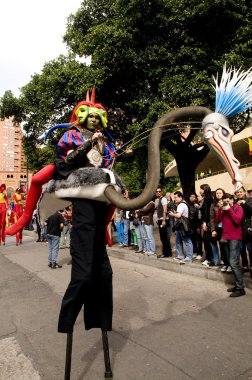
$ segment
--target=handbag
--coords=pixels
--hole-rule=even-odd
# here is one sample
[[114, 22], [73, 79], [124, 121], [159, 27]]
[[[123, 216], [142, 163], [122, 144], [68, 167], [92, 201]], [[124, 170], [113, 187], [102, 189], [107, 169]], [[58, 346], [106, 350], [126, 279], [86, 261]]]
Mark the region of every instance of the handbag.
[[192, 230], [189, 218], [187, 218], [183, 216], [182, 216], [176, 220], [173, 227], [173, 232], [176, 231], [180, 231], [185, 235], [192, 234]]
[[149, 224], [150, 224], [151, 220], [150, 221], [150, 216], [148, 215], [144, 216], [142, 216], [142, 219], [144, 223]]

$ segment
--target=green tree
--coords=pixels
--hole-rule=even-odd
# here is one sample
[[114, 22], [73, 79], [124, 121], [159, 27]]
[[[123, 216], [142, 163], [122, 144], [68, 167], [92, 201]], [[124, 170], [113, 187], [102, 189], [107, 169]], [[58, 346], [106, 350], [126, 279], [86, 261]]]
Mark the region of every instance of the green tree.
[[[140, 166], [138, 157], [146, 141], [142, 140], [143, 133], [151, 128], [159, 117], [170, 110], [178, 107], [194, 105], [203, 105], [214, 109], [214, 91], [212, 87], [212, 74], [220, 72], [225, 61], [230, 65], [241, 66], [246, 70], [251, 64], [252, 33], [250, 25], [252, 10], [249, 0], [211, 0], [151, 0], [144, 3], [138, 0], [84, 0], [79, 10], [68, 19], [67, 31], [64, 38], [71, 52], [70, 57], [61, 57], [45, 65], [41, 74], [33, 77], [30, 83], [23, 87], [21, 97], [23, 110], [25, 115], [25, 129], [30, 141], [39, 141], [41, 134], [53, 124], [63, 121], [67, 121], [74, 104], [85, 96], [86, 89], [97, 83], [97, 99], [102, 101], [109, 112], [110, 127], [114, 136], [124, 144], [133, 138], [134, 146], [133, 154], [123, 158], [135, 172], [134, 177], [137, 182], [134, 193], [141, 189], [146, 171], [145, 161]], [[192, 143], [196, 135], [198, 125], [193, 124], [187, 139], [180, 137], [184, 129], [179, 125], [170, 126], [162, 140], [162, 144], [175, 158], [177, 162], [181, 181], [184, 191], [189, 192], [194, 191], [194, 176], [197, 165], [208, 154], [208, 148], [202, 142], [202, 150], [197, 149]], [[91, 56], [91, 66], [76, 62], [74, 55], [85, 57]], [[191, 166], [184, 166], [185, 162], [190, 162]], [[50, 141], [57, 138], [57, 133]]]

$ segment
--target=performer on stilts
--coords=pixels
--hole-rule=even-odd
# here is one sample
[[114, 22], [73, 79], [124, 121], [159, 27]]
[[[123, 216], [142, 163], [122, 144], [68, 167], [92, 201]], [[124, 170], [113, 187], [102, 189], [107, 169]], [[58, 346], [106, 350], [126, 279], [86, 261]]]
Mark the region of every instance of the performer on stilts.
[[[112, 297], [112, 270], [106, 250], [106, 244], [111, 243], [107, 230], [107, 226], [114, 212], [115, 207], [104, 202], [77, 197], [71, 199], [73, 215], [70, 248], [70, 253], [72, 257], [72, 265], [71, 280], [63, 298], [58, 325], [58, 331], [72, 335], [76, 318], [84, 304], [85, 329], [101, 328], [102, 332], [104, 348], [106, 352], [105, 358], [106, 378], [112, 378], [112, 373], [109, 361], [107, 335], [107, 331], [111, 331], [113, 306]], [[33, 177], [27, 197], [24, 213], [18, 221], [8, 229], [7, 233], [13, 235], [30, 222], [34, 210], [41, 195], [42, 185], [52, 179], [58, 180], [67, 179], [69, 175], [80, 168], [110, 168], [115, 158], [115, 149], [112, 143], [104, 139], [104, 134], [107, 127], [107, 113], [104, 107], [100, 104], [95, 103], [95, 91], [93, 88], [91, 101], [88, 94], [86, 100], [77, 104], [73, 111], [70, 123], [51, 128], [47, 135], [57, 128], [63, 127], [68, 129], [58, 143], [59, 158], [55, 160], [54, 164], [44, 168]], [[68, 336], [68, 345], [72, 342], [72, 337]], [[70, 369], [65, 377], [70, 378]], [[68, 346], [68, 355], [72, 353]], [[66, 362], [69, 363], [69, 356]], [[71, 198], [71, 189], [69, 194]]]

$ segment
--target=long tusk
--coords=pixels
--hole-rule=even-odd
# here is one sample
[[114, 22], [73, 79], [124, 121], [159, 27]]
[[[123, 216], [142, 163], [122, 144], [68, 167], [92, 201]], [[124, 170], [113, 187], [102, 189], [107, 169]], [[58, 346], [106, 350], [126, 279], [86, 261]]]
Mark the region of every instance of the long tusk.
[[123, 198], [123, 196], [117, 193], [113, 186], [108, 185], [105, 191], [105, 195], [110, 202], [121, 209], [128, 210], [136, 210], [146, 205], [153, 197], [158, 186], [160, 177], [160, 140], [163, 133], [166, 129], [165, 124], [187, 120], [193, 117], [202, 121], [204, 117], [213, 112], [209, 109], [204, 107], [194, 107], [186, 107], [177, 109], [166, 114], [156, 122], [153, 129], [150, 134], [148, 142], [148, 160], [147, 183], [141, 194], [137, 198], [130, 200]]

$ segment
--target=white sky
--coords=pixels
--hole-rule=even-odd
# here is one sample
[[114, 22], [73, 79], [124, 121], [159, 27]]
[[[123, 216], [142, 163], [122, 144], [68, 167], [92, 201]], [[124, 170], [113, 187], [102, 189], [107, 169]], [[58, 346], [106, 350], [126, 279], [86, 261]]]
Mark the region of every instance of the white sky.
[[39, 73], [43, 67], [44, 63], [56, 58], [61, 54], [67, 54], [66, 45], [62, 42], [66, 29], [67, 18], [71, 13], [75, 13], [81, 5], [82, 0], [0, 0], [0, 97], [2, 97], [7, 90], [11, 90], [15, 96], [19, 96], [19, 88], [25, 85], [31, 80], [31, 76], [35, 73]]

